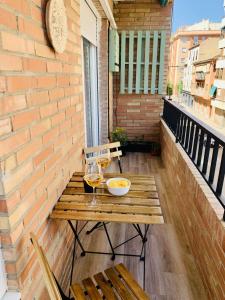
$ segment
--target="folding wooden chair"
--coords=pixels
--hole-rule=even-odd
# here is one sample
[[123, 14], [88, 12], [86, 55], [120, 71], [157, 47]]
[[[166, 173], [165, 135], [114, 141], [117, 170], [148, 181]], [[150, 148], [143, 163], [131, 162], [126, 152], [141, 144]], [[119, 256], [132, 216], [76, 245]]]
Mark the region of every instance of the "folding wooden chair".
[[88, 300], [100, 300], [104, 299], [109, 300], [150, 300], [150, 298], [140, 286], [123, 264], [119, 264], [111, 268], [105, 270], [104, 273], [100, 272], [100, 273], [93, 275], [94, 279], [88, 278], [82, 280], [82, 285], [78, 283], [75, 283], [71, 285], [70, 289], [74, 298], [70, 298], [65, 295], [62, 290], [52, 272], [42, 248], [38, 243], [36, 236], [31, 232], [31, 240], [33, 244], [41, 269], [45, 283], [47, 289], [51, 300]]
[[109, 150], [110, 152], [110, 159], [117, 158], [119, 167], [120, 173], [122, 173], [122, 169], [120, 157], [122, 156], [122, 151], [118, 149], [121, 145], [120, 142], [112, 142], [114, 143], [110, 143], [101, 145], [94, 147], [92, 147], [84, 148], [84, 157], [86, 162], [93, 160], [94, 160], [99, 157], [100, 157], [100, 151], [103, 150]]

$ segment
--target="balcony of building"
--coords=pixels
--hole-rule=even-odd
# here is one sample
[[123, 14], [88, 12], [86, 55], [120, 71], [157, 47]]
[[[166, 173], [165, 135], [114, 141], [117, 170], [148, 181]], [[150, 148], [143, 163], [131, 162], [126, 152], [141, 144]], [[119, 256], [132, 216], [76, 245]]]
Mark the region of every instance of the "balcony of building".
[[[201, 300], [224, 299], [224, 284], [225, 242], [224, 221], [224, 171], [225, 159], [224, 138], [184, 111], [183, 108], [163, 99], [166, 94], [166, 83], [173, 0], [136, 0], [132, 1], [80, 0], [29, 0], [5, 1], [0, 2], [0, 183], [0, 299], [45, 300], [62, 300], [49, 296], [38, 260], [30, 239], [30, 231], [35, 233], [52, 270], [65, 295], [69, 295], [70, 278], [77, 282], [122, 261], [146, 291], [149, 299], [156, 300]], [[136, 147], [136, 152], [129, 152], [129, 145], [122, 145], [127, 152], [121, 159], [124, 172], [154, 176], [164, 219], [164, 224], [151, 225], [147, 236], [146, 247], [147, 254], [145, 264], [138, 258], [117, 256], [114, 262], [109, 255], [89, 255], [83, 256], [74, 242], [74, 236], [67, 222], [49, 217], [74, 173], [84, 170], [84, 148], [112, 141], [112, 131], [121, 126], [127, 134], [128, 142], [138, 145], [147, 145], [147, 153]], [[110, 245], [101, 226], [88, 236], [85, 231], [93, 226], [90, 221], [85, 230], [80, 232], [80, 240], [90, 251], [97, 247], [108, 253]], [[107, 226], [114, 245], [133, 235], [133, 227], [127, 224], [110, 222]], [[124, 251], [136, 251], [142, 240], [135, 239], [122, 246]], [[112, 163], [110, 173], [118, 167]], [[84, 299], [90, 298], [86, 288]], [[71, 265], [75, 266], [71, 277]], [[134, 299], [130, 294], [126, 299]]]

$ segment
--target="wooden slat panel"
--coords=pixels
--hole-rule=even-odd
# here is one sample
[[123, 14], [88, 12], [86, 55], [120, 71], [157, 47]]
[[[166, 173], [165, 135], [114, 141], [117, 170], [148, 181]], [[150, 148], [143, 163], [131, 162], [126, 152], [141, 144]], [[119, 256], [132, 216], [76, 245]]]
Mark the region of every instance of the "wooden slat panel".
[[74, 220], [93, 221], [107, 221], [126, 223], [130, 223], [151, 224], [163, 224], [164, 222], [163, 217], [161, 216], [154, 216], [144, 215], [134, 214], [106, 213], [92, 212], [72, 211], [61, 211], [53, 210], [53, 211], [50, 217], [54, 219]]
[[103, 274], [101, 273], [97, 273], [99, 274], [94, 275], [94, 278], [100, 288], [102, 292], [105, 297], [106, 300], [116, 300], [118, 299], [113, 290], [111, 286], [105, 278]]
[[[155, 185], [155, 181], [154, 178], [148, 179], [143, 179], [145, 180], [141, 179], [137, 178], [138, 179], [132, 178], [131, 183], [137, 185], [141, 185], [146, 184]], [[72, 176], [71, 180], [69, 181], [74, 182], [83, 182], [83, 176]], [[105, 179], [112, 178], [112, 176], [107, 176], [105, 173], [104, 176]], [[123, 176], [119, 176], [124, 178], [123, 174], [119, 174]]]
[[[142, 199], [151, 198], [156, 199], [154, 198], [158, 199], [158, 197], [157, 192], [151, 191], [129, 191], [129, 194], [126, 196], [129, 198], [135, 198], [139, 201]], [[87, 194], [89, 193], [85, 193], [83, 188], [66, 188], [63, 193], [63, 195], [86, 195], [86, 197], [88, 197], [93, 193]], [[122, 201], [127, 198], [125, 196], [121, 197], [117, 197], [113, 195], [109, 194], [109, 192], [106, 192], [103, 190], [94, 194], [99, 197], [103, 196], [112, 197], [114, 202], [118, 200], [117, 199], [120, 201]], [[108, 201], [112, 201], [112, 200], [108, 199], [106, 200]]]
[[110, 149], [117, 148], [121, 146], [119, 140], [118, 142], [110, 143], [101, 145], [94, 147], [92, 147], [84, 148], [84, 152], [85, 154], [89, 154], [94, 152], [98, 152], [105, 149]]
[[[123, 204], [138, 205], [155, 206], [159, 206], [160, 204], [158, 198], [154, 199], [135, 198], [125, 197], [116, 197], [110, 196], [114, 199], [110, 199], [110, 197], [103, 194], [98, 194], [95, 198], [103, 203], [108, 203]], [[62, 195], [59, 202], [73, 202], [80, 203], [78, 202], [85, 203], [90, 202], [92, 198], [92, 194], [88, 195], [84, 193], [83, 194], [71, 195]]]
[[163, 90], [163, 86], [164, 70], [164, 62], [165, 54], [166, 38], [166, 32], [164, 31], [162, 31], [161, 34], [160, 52], [160, 60], [159, 75], [159, 79], [158, 94], [162, 94]]
[[121, 45], [120, 62], [120, 93], [123, 94], [124, 94], [125, 90], [125, 67], [126, 49], [126, 32], [124, 31], [122, 31], [121, 36]]
[[[123, 177], [129, 178], [140, 179], [145, 179], [154, 178], [154, 175], [139, 175], [131, 173], [122, 173]], [[121, 177], [121, 173], [115, 173], [117, 172], [113, 173], [115, 172], [111, 173], [104, 173], [104, 176], [115, 177]], [[77, 176], [84, 176], [84, 172], [76, 172], [72, 175]]]
[[140, 90], [141, 74], [141, 67], [142, 51], [142, 31], [138, 31], [138, 35], [137, 48], [137, 52], [136, 69], [136, 94], [139, 94]]
[[73, 284], [70, 288], [71, 291], [74, 298], [74, 299], [79, 300], [86, 300], [86, 298], [81, 286], [79, 284], [75, 283], [76, 284]]
[[87, 278], [87, 279], [82, 280], [82, 282], [87, 292], [90, 297], [91, 300], [102, 300], [102, 298], [100, 294], [94, 284], [91, 278]]
[[152, 69], [151, 86], [151, 94], [155, 94], [156, 75], [157, 56], [158, 44], [158, 31], [154, 31], [153, 49], [152, 64]]
[[59, 290], [54, 277], [47, 260], [44, 254], [43, 250], [39, 245], [36, 236], [32, 233], [30, 233], [31, 239], [36, 253], [38, 258], [38, 261], [40, 265], [45, 283], [47, 289], [50, 297], [53, 300], [62, 300]]
[[159, 207], [155, 207], [137, 206], [114, 204], [103, 204], [101, 203], [94, 206], [88, 206], [88, 204], [78, 203], [58, 202], [55, 207], [56, 210], [74, 210], [87, 211], [87, 213], [90, 211], [108, 212], [127, 213], [132, 213], [154, 215], [162, 215], [161, 208]]
[[[131, 184], [130, 191], [156, 191], [156, 186], [154, 185], [135, 185]], [[83, 188], [83, 183], [81, 182], [69, 182], [67, 186], [69, 188], [74, 188], [78, 187]], [[106, 185], [105, 184], [101, 184], [97, 189], [98, 190], [106, 189]], [[128, 193], [129, 195], [129, 192]]]
[[133, 90], [133, 60], [134, 44], [134, 31], [130, 31], [129, 34], [129, 61], [128, 78], [128, 93], [131, 94]]
[[146, 300], [150, 300], [150, 298], [144, 291], [133, 277], [129, 271], [127, 270], [123, 264], [118, 264], [120, 265], [116, 265], [115, 268], [119, 273], [128, 286], [132, 291], [137, 298], [137, 299]]
[[145, 42], [145, 57], [144, 74], [144, 94], [148, 94], [148, 90], [149, 74], [149, 60], [150, 44], [150, 31], [146, 31]]
[[[114, 158], [121, 156], [122, 156], [122, 152], [120, 149], [119, 151], [111, 152], [110, 153], [110, 157], [111, 159]], [[102, 156], [100, 155], [99, 156], [95, 156], [86, 158], [85, 157], [86, 161], [92, 161], [97, 160], [95, 159]]]
[[134, 300], [134, 298], [130, 293], [126, 287], [122, 282], [113, 269], [114, 268], [110, 268], [106, 270], [105, 269], [105, 273], [113, 285], [113, 286], [116, 290], [119, 295], [120, 295], [121, 299], [126, 300]]

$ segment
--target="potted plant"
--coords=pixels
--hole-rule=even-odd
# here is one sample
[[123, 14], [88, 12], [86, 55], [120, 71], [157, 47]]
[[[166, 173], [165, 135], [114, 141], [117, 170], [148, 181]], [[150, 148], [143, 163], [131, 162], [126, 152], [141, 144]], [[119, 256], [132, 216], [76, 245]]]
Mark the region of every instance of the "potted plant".
[[121, 145], [121, 149], [124, 156], [126, 152], [126, 148], [128, 140], [127, 134], [125, 129], [120, 127], [116, 127], [111, 133], [111, 136], [112, 142], [116, 142], [119, 141]]
[[169, 96], [168, 100], [171, 100], [171, 97], [173, 93], [173, 87], [172, 83], [168, 83], [167, 86], [167, 95]]

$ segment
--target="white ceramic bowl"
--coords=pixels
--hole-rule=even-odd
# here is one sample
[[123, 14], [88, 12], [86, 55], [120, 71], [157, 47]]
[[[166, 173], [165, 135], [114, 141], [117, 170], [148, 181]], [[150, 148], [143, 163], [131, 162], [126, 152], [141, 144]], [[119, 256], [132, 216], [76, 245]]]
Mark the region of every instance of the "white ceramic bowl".
[[[117, 177], [119, 178], [111, 178], [106, 181], [107, 187], [108, 187], [108, 191], [112, 194], [116, 196], [122, 196], [128, 193], [128, 192], [130, 188], [131, 184], [130, 180], [129, 180], [125, 178], [121, 178]], [[114, 181], [121, 181], [119, 180], [124, 180], [128, 182], [127, 187], [110, 187], [110, 183], [112, 183]]]

